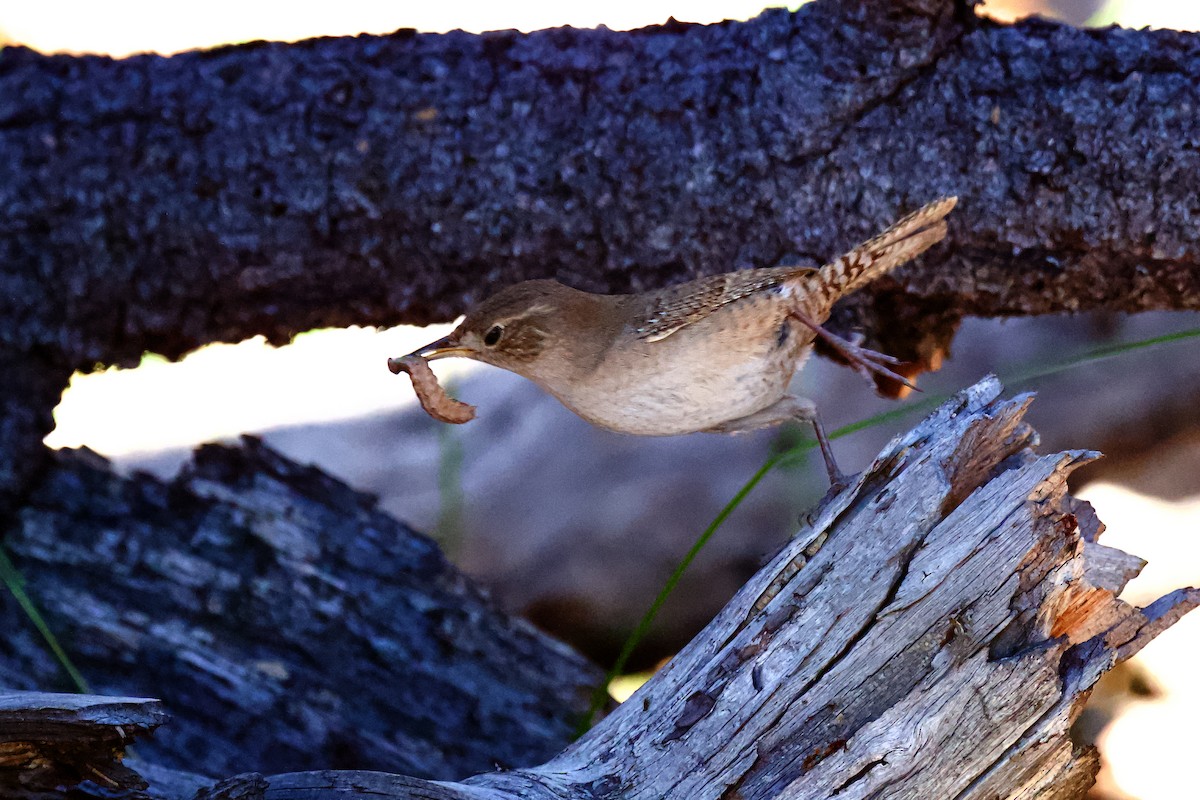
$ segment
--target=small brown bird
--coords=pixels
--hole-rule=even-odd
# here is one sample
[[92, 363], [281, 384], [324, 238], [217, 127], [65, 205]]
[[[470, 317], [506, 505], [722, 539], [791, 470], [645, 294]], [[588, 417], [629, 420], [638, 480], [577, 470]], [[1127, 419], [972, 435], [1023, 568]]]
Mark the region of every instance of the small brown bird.
[[698, 432], [741, 433], [790, 420], [809, 420], [814, 426], [832, 483], [843, 483], [812, 401], [788, 393], [789, 383], [820, 337], [862, 375], [879, 374], [910, 386], [908, 380], [888, 368], [900, 362], [823, 329], [835, 301], [928, 249], [946, 235], [945, 218], [957, 201], [951, 197], [936, 201], [901, 219], [886, 231], [822, 267], [780, 267], [735, 271], [640, 294], [600, 295], [574, 289], [552, 280], [529, 280], [504, 289], [472, 310], [451, 334], [410, 354], [430, 360], [460, 355], [497, 366], [531, 379], [588, 422], [619, 432], [657, 436]]

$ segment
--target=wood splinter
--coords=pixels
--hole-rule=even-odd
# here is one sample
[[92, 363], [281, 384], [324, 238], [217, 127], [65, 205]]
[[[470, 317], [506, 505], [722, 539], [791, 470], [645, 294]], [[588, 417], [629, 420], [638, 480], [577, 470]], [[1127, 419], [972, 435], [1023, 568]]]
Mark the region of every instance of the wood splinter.
[[421, 405], [425, 412], [435, 419], [447, 423], [462, 424], [474, 419], [476, 410], [474, 406], [454, 399], [447, 394], [430, 368], [426, 359], [414, 354], [398, 358], [388, 358], [388, 367], [393, 374], [404, 372], [410, 376], [414, 390]]

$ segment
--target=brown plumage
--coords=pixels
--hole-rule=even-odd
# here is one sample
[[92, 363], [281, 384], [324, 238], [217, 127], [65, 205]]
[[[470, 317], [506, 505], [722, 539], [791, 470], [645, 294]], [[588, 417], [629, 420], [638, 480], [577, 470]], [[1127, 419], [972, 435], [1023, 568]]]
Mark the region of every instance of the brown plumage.
[[914, 257], [945, 236], [946, 228], [944, 219], [958, 199], [951, 197], [932, 203], [901, 219], [883, 232], [819, 269], [811, 267], [782, 267], [743, 270], [699, 279], [645, 294], [648, 304], [647, 315], [635, 323], [635, 329], [641, 337], [651, 341], [659, 340], [725, 306], [759, 292], [789, 284], [798, 285], [797, 294], [802, 295], [810, 315], [820, 322], [825, 319], [837, 299], [857, 289]]
[[585, 419], [612, 430], [643, 435], [672, 435], [698, 431], [739, 432], [798, 418], [814, 421], [833, 480], [840, 479], [810, 401], [786, 393], [789, 382], [819, 336], [861, 373], [883, 375], [906, 384], [906, 379], [889, 369], [897, 361], [826, 332], [821, 326], [838, 299], [926, 250], [946, 235], [945, 218], [957, 201], [952, 197], [936, 201], [907, 216], [876, 237], [820, 268], [782, 267], [736, 271], [636, 295], [601, 295], [579, 291], [550, 280], [527, 281], [504, 289], [472, 310], [451, 335], [411, 354], [431, 359], [461, 355], [505, 368], [533, 380]]
[[658, 341], [726, 306], [761, 291], [778, 287], [786, 281], [817, 273], [816, 269], [809, 267], [778, 267], [761, 269], [751, 269], [702, 278], [649, 293], [645, 296], [648, 307], [644, 314], [631, 323], [639, 337], [649, 341]]

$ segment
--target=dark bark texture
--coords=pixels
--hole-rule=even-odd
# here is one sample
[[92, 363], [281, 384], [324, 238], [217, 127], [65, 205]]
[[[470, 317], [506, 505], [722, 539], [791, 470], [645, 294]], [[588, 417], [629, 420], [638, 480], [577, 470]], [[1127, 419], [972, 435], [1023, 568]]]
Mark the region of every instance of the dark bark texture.
[[48, 349], [38, 348], [26, 351], [0, 344], [0, 525], [20, 499], [17, 493], [39, 474], [50, 454], [41, 441], [53, 427], [53, 410], [69, 380], [72, 372], [59, 356]]
[[[309, 467], [294, 466], [252, 439], [241, 448], [205, 447], [184, 474], [168, 485], [147, 476], [118, 479], [104, 461], [85, 452], [59, 453], [4, 542], [48, 618], [96, 692], [157, 696], [173, 719], [168, 730], [137, 748], [140, 756], [166, 767], [220, 776], [248, 770], [284, 771], [338, 766], [396, 771], [445, 779], [500, 767], [536, 763], [565, 747], [601, 675], [572, 651], [500, 612], [446, 561], [434, 544], [376, 509], [373, 500]], [[24, 615], [12, 602], [0, 602], [0, 687], [70, 689]]]
[[63, 351], [74, 366], [132, 362], [148, 349], [174, 357], [201, 344], [264, 334], [275, 342], [312, 327], [447, 320], [502, 283], [549, 275], [594, 291], [644, 288], [710, 272], [833, 256], [900, 214], [943, 193], [962, 196], [947, 245], [882, 285], [857, 310], [896, 347], [930, 331], [937, 314], [1027, 314], [1100, 307], [1129, 310], [1200, 307], [1200, 196], [1200, 36], [1168, 31], [1082, 30], [1036, 21], [1006, 27], [979, 19], [964, 5], [941, 0], [828, 2], [790, 13], [776, 9], [748, 22], [706, 26], [670, 25], [633, 32], [571, 30], [317, 39], [297, 44], [257, 43], [162, 58], [45, 57], [17, 47], [0, 54], [0, 341], [24, 349], [37, 344]]

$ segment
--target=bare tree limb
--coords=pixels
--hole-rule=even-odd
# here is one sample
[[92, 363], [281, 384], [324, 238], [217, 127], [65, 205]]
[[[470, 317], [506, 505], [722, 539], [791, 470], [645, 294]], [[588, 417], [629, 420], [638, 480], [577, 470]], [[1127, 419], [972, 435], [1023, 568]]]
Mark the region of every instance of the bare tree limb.
[[1033, 20], [1009, 27], [977, 19], [964, 2], [821, 1], [792, 14], [776, 9], [748, 22], [703, 26], [673, 24], [641, 31], [571, 30], [319, 39], [291, 45], [259, 43], [163, 58], [46, 57], [10, 46], [0, 56], [0, 341], [24, 348], [36, 343], [63, 351], [74, 366], [131, 362], [147, 349], [175, 356], [207, 342], [264, 334], [274, 342], [315, 326], [420, 322], [451, 318], [488, 290], [519, 279], [551, 275], [589, 289], [618, 290], [661, 284], [702, 273], [834, 255], [913, 206], [948, 192], [963, 197], [948, 244], [858, 306], [859, 319], [911, 353], [960, 314], [1025, 314], [1102, 308], [1200, 308], [1195, 185], [1199, 184], [1200, 37], [1171, 31], [1080, 30]]
[[[39, 352], [71, 369], [134, 362], [147, 350], [175, 357], [202, 344], [263, 335], [277, 343], [311, 327], [447, 320], [499, 285], [546, 275], [592, 290], [624, 291], [734, 268], [828, 258], [941, 193], [961, 195], [947, 244], [841, 308], [832, 325], [862, 324], [885, 349], [923, 368], [937, 367], [962, 314], [1030, 314], [1091, 309], [1200, 309], [1196, 184], [1200, 186], [1200, 37], [1172, 31], [1079, 30], [1034, 20], [1009, 27], [977, 18], [967, 1], [820, 0], [793, 14], [774, 9], [748, 22], [704, 26], [673, 24], [627, 33], [591, 30], [332, 38], [292, 44], [258, 43], [162, 58], [46, 57], [16, 46], [0, 52], [0, 344], [18, 354]], [[0, 463], [0, 493], [18, 494], [22, 484]], [[27, 413], [44, 418], [42, 398]]]

